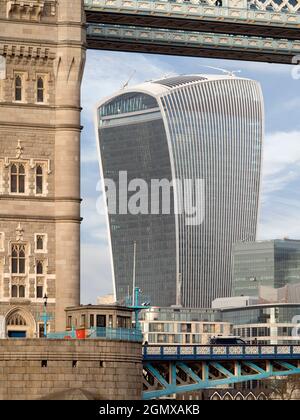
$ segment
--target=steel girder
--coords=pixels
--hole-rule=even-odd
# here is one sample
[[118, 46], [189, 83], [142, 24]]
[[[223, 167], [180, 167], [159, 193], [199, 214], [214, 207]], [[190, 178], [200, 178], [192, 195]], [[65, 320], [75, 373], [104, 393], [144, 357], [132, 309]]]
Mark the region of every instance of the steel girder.
[[148, 400], [179, 393], [195, 391], [203, 389], [212, 388], [222, 385], [231, 385], [237, 383], [254, 380], [260, 380], [272, 377], [300, 374], [300, 360], [263, 360], [227, 360], [211, 361], [207, 360], [199, 361], [150, 361], [144, 362], [143, 383], [143, 399]]

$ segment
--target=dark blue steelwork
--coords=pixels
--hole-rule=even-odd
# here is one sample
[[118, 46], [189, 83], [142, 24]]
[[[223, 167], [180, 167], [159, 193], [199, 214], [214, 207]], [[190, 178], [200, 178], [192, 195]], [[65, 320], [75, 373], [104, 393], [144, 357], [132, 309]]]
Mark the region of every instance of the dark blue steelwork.
[[202, 389], [254, 380], [260, 380], [278, 376], [286, 376], [300, 374], [300, 346], [273, 345], [259, 346], [254, 345], [236, 346], [166, 346], [149, 345], [143, 347], [144, 385], [143, 399], [151, 399], [186, 392], [197, 391]]

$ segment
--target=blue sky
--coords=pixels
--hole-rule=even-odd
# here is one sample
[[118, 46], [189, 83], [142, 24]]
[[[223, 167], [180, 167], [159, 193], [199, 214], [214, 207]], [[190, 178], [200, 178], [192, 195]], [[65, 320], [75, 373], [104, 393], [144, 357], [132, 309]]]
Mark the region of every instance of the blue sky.
[[82, 168], [81, 194], [83, 199], [82, 210], [83, 221], [82, 225], [81, 260], [82, 274], [81, 289], [82, 303], [95, 303], [97, 296], [112, 292], [111, 274], [105, 217], [98, 214], [97, 209], [103, 205], [99, 189], [99, 175], [94, 128], [94, 105], [104, 97], [118, 91], [134, 72], [130, 85], [173, 74], [204, 73], [215, 73], [217, 72], [202, 66], [213, 66], [231, 70], [241, 70], [240, 76], [258, 80], [261, 84], [264, 96], [266, 112], [266, 122], [263, 165], [263, 179], [258, 239], [269, 239], [286, 237], [293, 238], [300, 238], [300, 196], [299, 191], [300, 177], [300, 81], [292, 78], [292, 66], [261, 63], [243, 62], [184, 57], [179, 57], [100, 51], [88, 51], [87, 60], [82, 89], [82, 123], [84, 127], [82, 135]]

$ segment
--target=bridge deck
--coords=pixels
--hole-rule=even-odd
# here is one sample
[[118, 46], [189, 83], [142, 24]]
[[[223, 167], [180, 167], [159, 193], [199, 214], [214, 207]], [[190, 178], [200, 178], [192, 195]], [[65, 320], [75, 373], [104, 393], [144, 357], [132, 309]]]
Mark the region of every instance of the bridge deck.
[[231, 385], [242, 382], [257, 380], [264, 380], [272, 377], [281, 376], [300, 375], [300, 345], [291, 346], [287, 345], [267, 345], [258, 346], [254, 345], [236, 346], [199, 346], [149, 345], [143, 347], [143, 399], [150, 399], [180, 393], [197, 391], [218, 386]]
[[211, 360], [257, 360], [261, 359], [266, 360], [285, 360], [290, 359], [300, 360], [300, 346], [280, 345], [265, 345], [259, 346], [253, 345], [237, 346], [239, 345], [229, 346], [223, 346], [217, 345], [211, 346], [207, 345], [179, 346], [165, 346], [149, 345], [143, 347], [143, 361], [155, 361], [159, 360], [166, 361], [180, 360], [184, 361]]

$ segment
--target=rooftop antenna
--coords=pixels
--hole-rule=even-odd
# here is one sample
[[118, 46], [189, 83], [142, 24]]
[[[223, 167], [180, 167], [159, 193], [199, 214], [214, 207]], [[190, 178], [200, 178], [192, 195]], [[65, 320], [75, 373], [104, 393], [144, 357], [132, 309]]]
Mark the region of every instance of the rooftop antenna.
[[236, 72], [237, 73], [241, 73], [241, 70], [236, 70], [232, 71], [225, 69], [217, 67], [209, 66], [205, 65], [201, 66], [204, 67], [220, 71], [230, 76], [231, 77], [235, 77]]
[[176, 302], [176, 306], [182, 306], [182, 274], [180, 273], [178, 273], [177, 282], [177, 287]]
[[[166, 73], [162, 75], [159, 79], [160, 79], [163, 80], [169, 77], [175, 77], [176, 75], [177, 74], [170, 73]], [[151, 82], [157, 80], [159, 80], [156, 78], [152, 79], [150, 79], [145, 82]]]
[[137, 304], [136, 299], [136, 294], [135, 296], [136, 290], [135, 291], [136, 287], [136, 241], [134, 241], [133, 248], [133, 279], [132, 296], [132, 306], [134, 306]]
[[133, 70], [133, 71], [128, 79], [122, 87], [122, 90], [126, 88], [129, 84], [136, 72], [136, 70]]
[[165, 79], [169, 77], [174, 77], [174, 74], [170, 73], [165, 73], [164, 75], [163, 73], [162, 79]]

